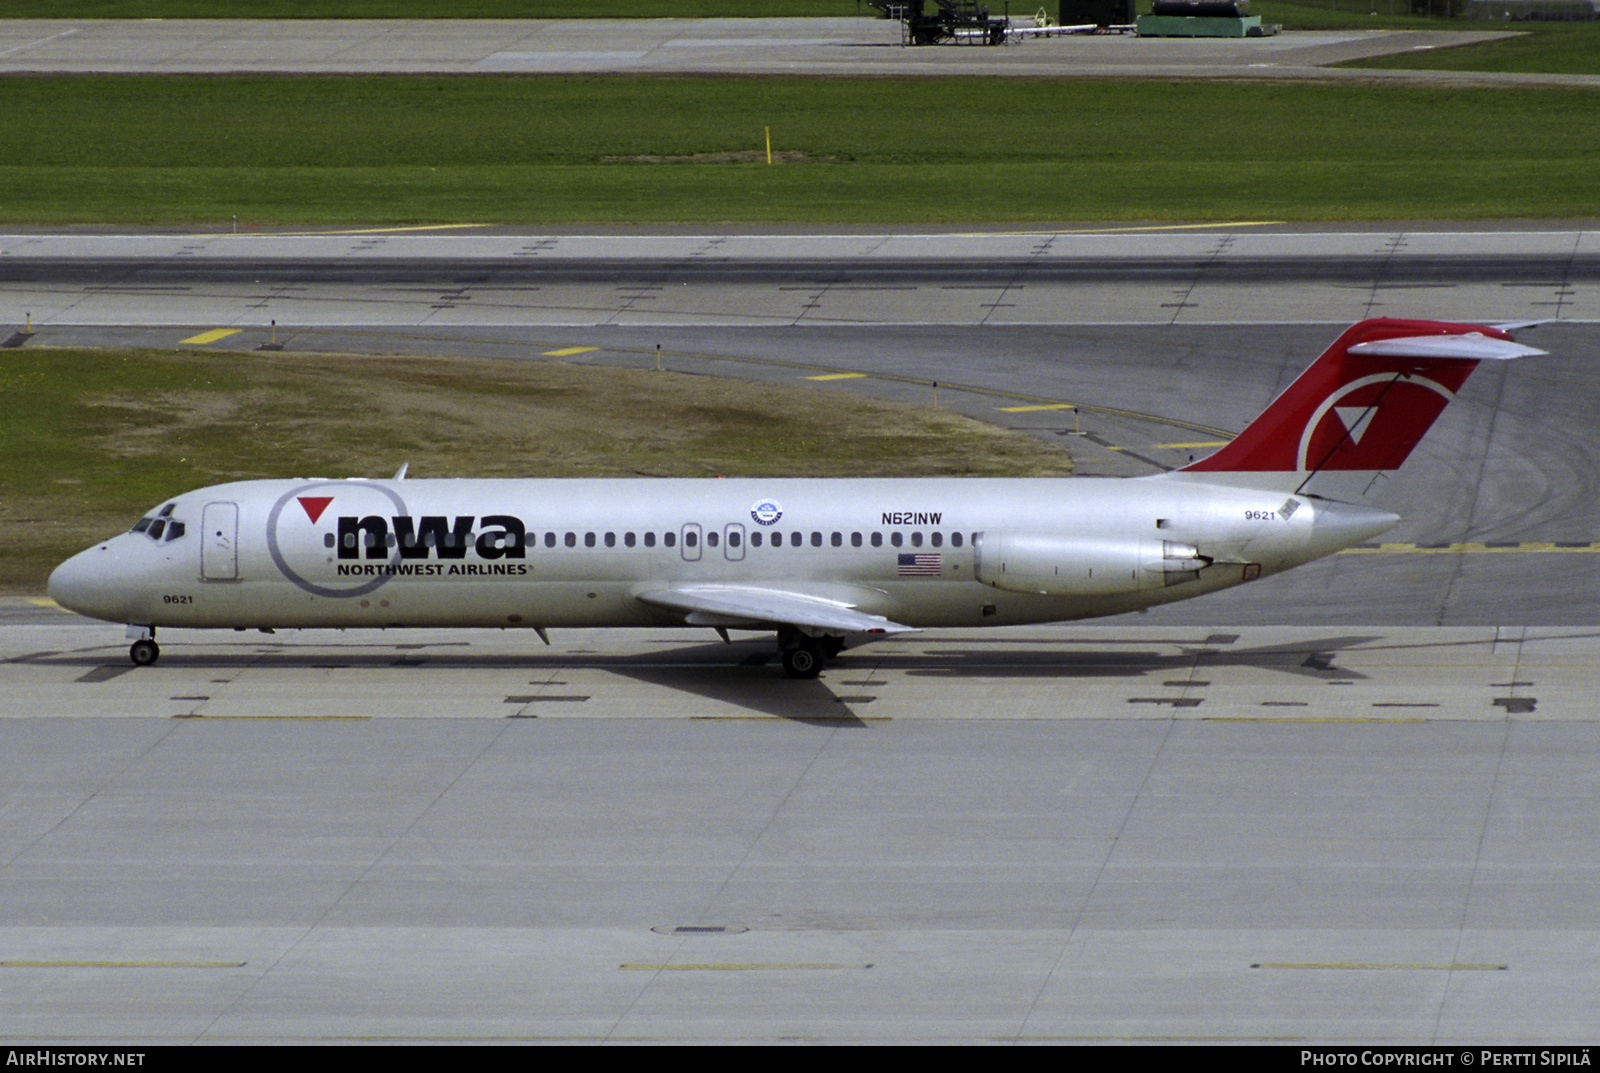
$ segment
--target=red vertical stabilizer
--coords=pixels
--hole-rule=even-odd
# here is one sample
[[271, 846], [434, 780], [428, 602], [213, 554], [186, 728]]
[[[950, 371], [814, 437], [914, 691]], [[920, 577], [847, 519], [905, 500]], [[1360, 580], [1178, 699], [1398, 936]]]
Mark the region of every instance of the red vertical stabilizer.
[[1481, 360], [1501, 360], [1544, 353], [1515, 343], [1507, 330], [1486, 326], [1430, 321], [1374, 319], [1353, 325], [1255, 419], [1238, 437], [1217, 452], [1178, 471], [1208, 479], [1341, 499], [1359, 498], [1377, 474], [1400, 467]]

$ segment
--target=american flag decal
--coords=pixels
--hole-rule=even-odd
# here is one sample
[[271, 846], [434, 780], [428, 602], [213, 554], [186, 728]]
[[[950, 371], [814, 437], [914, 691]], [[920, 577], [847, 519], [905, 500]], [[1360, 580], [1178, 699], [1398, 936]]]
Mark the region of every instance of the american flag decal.
[[941, 553], [911, 553], [897, 555], [897, 575], [904, 577], [927, 576], [940, 576], [942, 571]]

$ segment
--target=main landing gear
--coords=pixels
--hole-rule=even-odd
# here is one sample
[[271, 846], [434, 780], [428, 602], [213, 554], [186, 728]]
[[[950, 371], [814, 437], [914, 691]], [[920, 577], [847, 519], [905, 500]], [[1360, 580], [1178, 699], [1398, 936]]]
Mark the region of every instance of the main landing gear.
[[796, 631], [784, 631], [779, 637], [781, 661], [786, 675], [794, 680], [814, 679], [820, 674], [827, 660], [837, 656], [844, 648], [843, 638], [827, 636], [816, 637], [803, 634]]
[[128, 656], [135, 666], [151, 666], [159, 659], [160, 650], [155, 638], [154, 627], [137, 627], [129, 626], [129, 635], [138, 637], [130, 647]]

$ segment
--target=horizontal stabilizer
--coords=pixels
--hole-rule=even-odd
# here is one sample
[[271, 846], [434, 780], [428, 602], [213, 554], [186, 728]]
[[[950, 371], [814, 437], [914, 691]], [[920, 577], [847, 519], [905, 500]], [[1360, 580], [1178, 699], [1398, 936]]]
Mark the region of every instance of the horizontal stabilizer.
[[1543, 355], [1547, 352], [1506, 340], [1475, 333], [1468, 334], [1411, 336], [1370, 341], [1349, 346], [1348, 354], [1371, 357], [1425, 359], [1504, 360]]

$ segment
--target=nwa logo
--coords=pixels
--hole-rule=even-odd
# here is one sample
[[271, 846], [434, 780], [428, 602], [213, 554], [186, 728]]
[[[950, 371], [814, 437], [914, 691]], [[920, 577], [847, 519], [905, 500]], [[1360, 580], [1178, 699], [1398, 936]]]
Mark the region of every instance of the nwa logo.
[[293, 584], [313, 596], [340, 599], [367, 597], [398, 578], [475, 578], [525, 575], [530, 567], [520, 561], [526, 557], [526, 524], [511, 514], [469, 515], [422, 515], [404, 501], [405, 484], [346, 480], [303, 483], [288, 488], [274, 503], [267, 516], [267, 550], [276, 569]]
[[394, 548], [401, 560], [423, 560], [436, 555], [440, 560], [462, 560], [471, 550], [484, 560], [523, 559], [526, 555], [526, 527], [522, 520], [512, 515], [496, 514], [481, 517], [467, 516], [343, 515], [338, 518], [335, 539], [336, 555], [339, 560], [367, 559], [390, 560]]

